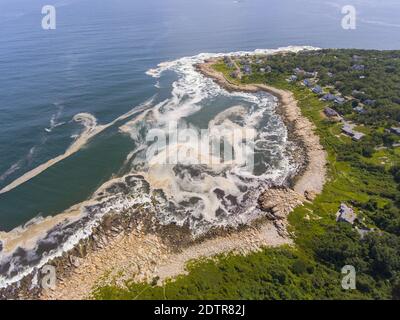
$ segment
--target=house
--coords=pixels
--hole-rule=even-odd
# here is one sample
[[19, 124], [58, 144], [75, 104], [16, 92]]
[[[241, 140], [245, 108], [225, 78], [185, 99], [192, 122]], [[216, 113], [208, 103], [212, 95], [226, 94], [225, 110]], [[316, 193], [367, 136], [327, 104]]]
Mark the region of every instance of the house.
[[249, 65], [245, 65], [243, 68], [243, 70], [244, 74], [249, 75], [252, 73], [252, 70], [250, 66]]
[[370, 233], [375, 231], [373, 230], [375, 229], [371, 229], [363, 227], [359, 228], [356, 225], [355, 229], [359, 234], [362, 240], [363, 239]]
[[313, 93], [318, 94], [322, 94], [323, 92], [322, 88], [318, 85], [316, 86], [312, 89], [312, 91]]
[[304, 77], [309, 78], [315, 78], [317, 76], [317, 72], [305, 72], [304, 75]]
[[345, 99], [341, 97], [336, 96], [334, 102], [339, 105], [343, 105], [345, 103]]
[[262, 73], [268, 73], [272, 72], [272, 68], [269, 66], [265, 66], [267, 67], [261, 68], [258, 70]]
[[240, 77], [240, 72], [237, 70], [235, 70], [235, 71], [231, 73], [231, 77], [235, 79], [241, 78]]
[[333, 109], [329, 107], [326, 107], [324, 110], [325, 115], [329, 117], [340, 117], [338, 113]]
[[298, 75], [302, 75], [306, 72], [304, 70], [298, 67], [294, 68], [296, 69], [293, 69], [294, 74]]
[[365, 134], [360, 132], [354, 131], [352, 138], [355, 141], [360, 141], [365, 135]]
[[368, 99], [363, 102], [365, 105], [371, 106], [374, 106], [376, 104], [376, 100], [374, 100]]
[[353, 55], [352, 59], [354, 62], [358, 62], [364, 59], [363, 58], [362, 56], [354, 55]]
[[307, 79], [305, 79], [304, 78], [303, 83], [306, 87], [310, 88], [312, 85], [311, 81]]
[[353, 129], [355, 125], [345, 122], [342, 128], [342, 132], [353, 139], [355, 141], [360, 141], [365, 135], [364, 133], [358, 132]]
[[362, 114], [366, 112], [364, 108], [362, 106], [358, 106], [353, 109], [356, 113], [361, 114]]
[[365, 65], [362, 65], [356, 64], [354, 65], [350, 68], [354, 71], [364, 71], [365, 69]]
[[342, 132], [347, 135], [353, 137], [354, 133], [353, 128], [353, 126], [347, 123], [345, 123], [342, 128]]
[[330, 93], [326, 94], [322, 97], [323, 102], [324, 101], [334, 101], [336, 98], [336, 96]]
[[398, 135], [400, 135], [400, 127], [391, 127], [390, 130], [391, 133]]
[[226, 56], [222, 59], [224, 59], [224, 61], [226, 64], [231, 62], [232, 61], [231, 58], [232, 57]]
[[347, 204], [342, 203], [340, 206], [340, 208], [336, 215], [337, 219], [335, 220], [338, 222], [344, 222], [348, 223], [352, 225], [354, 224], [357, 218], [357, 214], [355, 213], [353, 209], [346, 205]]

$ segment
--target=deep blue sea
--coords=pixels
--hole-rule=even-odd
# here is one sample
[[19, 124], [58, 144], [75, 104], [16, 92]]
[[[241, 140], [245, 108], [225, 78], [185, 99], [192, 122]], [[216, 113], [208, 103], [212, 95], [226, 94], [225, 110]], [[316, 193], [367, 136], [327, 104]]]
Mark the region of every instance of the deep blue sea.
[[[170, 93], [167, 75], [165, 86], [155, 87], [156, 80], [145, 73], [162, 62], [206, 52], [213, 53], [283, 47], [291, 45], [306, 45], [328, 48], [400, 49], [400, 2], [396, 0], [344, 0], [150, 0], [144, 1], [130, 0], [1, 0], [0, 5], [0, 189], [28, 171], [65, 151], [82, 129], [80, 125], [70, 120], [78, 113], [89, 113], [95, 116], [100, 124], [108, 123], [155, 95], [167, 97]], [[7, 193], [0, 195], [0, 231], [8, 231], [39, 215], [46, 216], [56, 214], [87, 198], [103, 183], [119, 172], [132, 146], [132, 140], [115, 130], [107, 130], [77, 153], [31, 180]], [[357, 30], [345, 30], [341, 28], [342, 5], [354, 5], [357, 10]], [[57, 15], [56, 30], [41, 29], [42, 5], [55, 5]], [[175, 78], [171, 73], [170, 82]]]

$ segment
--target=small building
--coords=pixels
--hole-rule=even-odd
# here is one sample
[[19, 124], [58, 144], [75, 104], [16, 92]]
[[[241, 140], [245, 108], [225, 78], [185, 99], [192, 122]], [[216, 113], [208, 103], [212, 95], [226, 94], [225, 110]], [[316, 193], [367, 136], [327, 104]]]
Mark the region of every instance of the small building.
[[352, 66], [351, 69], [355, 71], [364, 71], [365, 69], [365, 65], [356, 64]]
[[289, 82], [296, 82], [298, 79], [299, 78], [295, 75], [291, 75], [291, 76], [289, 79], [288, 78]]
[[337, 111], [336, 111], [333, 109], [329, 107], [326, 107], [324, 110], [325, 115], [329, 117], [340, 117], [340, 116]]
[[373, 230], [375, 229], [371, 229], [364, 227], [358, 228], [356, 225], [355, 229], [359, 234], [362, 240], [363, 239], [370, 233], [375, 231]]
[[391, 127], [390, 130], [391, 133], [395, 134], [400, 136], [400, 127]]
[[352, 92], [352, 96], [356, 98], [361, 95], [364, 95], [365, 93], [365, 92], [357, 90], [353, 90]]
[[354, 130], [354, 125], [347, 122], [344, 122], [344, 124], [342, 128], [342, 132], [353, 139], [355, 141], [360, 141], [365, 135], [365, 134]]
[[317, 76], [317, 72], [305, 72], [304, 75], [304, 77], [309, 78], [315, 78]]
[[371, 106], [375, 106], [376, 102], [376, 100], [368, 99], [363, 102], [365, 105]]
[[330, 93], [326, 94], [322, 97], [323, 102], [324, 101], [334, 101], [336, 98], [336, 96]]
[[240, 72], [237, 70], [236, 70], [230, 74], [232, 78], [237, 79], [241, 78], [240, 77]]
[[352, 138], [355, 141], [360, 141], [365, 135], [365, 134], [360, 132], [354, 131]]
[[330, 72], [328, 72], [327, 75], [329, 78], [333, 78], [334, 76], [334, 74]]
[[297, 68], [293, 69], [294, 74], [299, 75], [304, 75], [305, 71], [302, 69], [298, 67], [295, 67]]
[[342, 128], [342, 132], [347, 135], [351, 137], [353, 137], [354, 133], [353, 128], [353, 126], [352, 126], [347, 123], [345, 123]]
[[354, 62], [358, 62], [363, 60], [363, 57], [362, 56], [354, 55], [353, 55], [352, 59]]
[[304, 78], [303, 83], [306, 87], [310, 88], [312, 85], [311, 81], [307, 79], [305, 79]]
[[267, 67], [263, 67], [258, 70], [262, 73], [268, 73], [272, 72], [272, 68], [269, 66], [265, 66]]
[[364, 114], [366, 112], [364, 108], [362, 106], [358, 106], [352, 109], [354, 110], [354, 111], [359, 114]]
[[336, 215], [337, 219], [335, 220], [338, 222], [344, 222], [354, 225], [355, 222], [357, 218], [357, 214], [355, 213], [353, 209], [346, 205], [347, 204], [342, 203], [340, 206], [340, 208]]
[[243, 68], [243, 70], [244, 74], [249, 75], [252, 73], [252, 70], [250, 66], [249, 65], [245, 65]]
[[339, 105], [343, 105], [345, 103], [345, 99], [341, 97], [336, 96], [334, 102]]
[[322, 88], [318, 85], [316, 86], [312, 89], [312, 91], [313, 93], [318, 94], [322, 94], [323, 92]]

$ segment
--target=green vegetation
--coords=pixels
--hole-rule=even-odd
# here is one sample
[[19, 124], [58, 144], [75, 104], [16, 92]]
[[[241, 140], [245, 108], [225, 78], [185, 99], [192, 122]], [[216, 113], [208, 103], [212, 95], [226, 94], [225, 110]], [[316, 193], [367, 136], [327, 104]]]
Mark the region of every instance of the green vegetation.
[[[245, 257], [230, 255], [193, 263], [188, 267], [189, 273], [160, 287], [129, 282], [125, 288], [110, 286], [97, 288], [93, 296], [98, 299], [310, 299], [400, 299], [400, 174], [399, 151], [391, 146], [398, 138], [384, 130], [400, 121], [400, 52], [389, 51], [385, 52], [352, 50], [323, 50], [316, 52], [269, 56], [264, 63], [273, 68], [271, 73], [259, 73], [260, 64], [255, 62], [260, 57], [251, 57], [252, 74], [241, 79], [241, 83], [266, 83], [293, 92], [304, 115], [314, 122], [322, 144], [328, 152], [329, 168], [329, 180], [320, 196], [314, 201], [296, 209], [289, 217], [291, 231], [295, 236], [295, 247], [269, 248]], [[301, 84], [302, 76], [295, 82], [286, 81], [296, 67], [309, 71], [318, 71], [318, 77], [313, 79], [327, 91], [347, 97], [347, 102], [342, 105], [321, 101], [319, 97]], [[346, 118], [362, 126], [362, 131], [368, 135], [357, 143], [340, 134], [341, 125], [322, 116], [323, 110], [328, 105], [333, 107]], [[359, 215], [359, 226], [373, 230], [362, 237], [354, 227], [346, 223], [337, 223], [335, 214], [341, 202], [351, 205]], [[353, 265], [357, 271], [357, 290], [344, 291], [341, 287], [341, 268], [346, 265]], [[215, 66], [232, 81], [240, 81], [230, 78], [231, 71], [221, 63]], [[353, 107], [363, 105], [367, 113], [359, 114], [354, 112]], [[356, 64], [365, 66], [363, 71], [356, 71], [351, 68]], [[367, 99], [376, 101], [373, 106], [365, 105]], [[361, 96], [353, 97], [353, 90], [363, 92]]]

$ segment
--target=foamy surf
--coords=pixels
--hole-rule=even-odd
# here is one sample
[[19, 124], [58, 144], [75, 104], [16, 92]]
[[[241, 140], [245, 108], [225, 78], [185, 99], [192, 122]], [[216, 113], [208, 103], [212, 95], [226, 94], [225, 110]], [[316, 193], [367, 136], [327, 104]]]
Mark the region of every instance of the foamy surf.
[[[171, 97], [154, 105], [152, 99], [106, 125], [98, 125], [96, 120], [91, 114], [79, 114], [73, 118], [84, 125], [84, 130], [64, 155], [56, 158], [57, 163], [80, 149], [90, 139], [106, 128], [121, 122], [120, 129], [122, 133], [130, 135], [137, 147], [126, 158], [125, 165], [130, 166], [130, 173], [107, 183], [98, 190], [90, 201], [81, 204], [61, 215], [51, 218], [38, 220], [14, 233], [0, 234], [4, 249], [1, 253], [0, 264], [0, 288], [16, 282], [72, 248], [81, 240], [87, 238], [107, 213], [119, 214], [141, 205], [154, 212], [159, 223], [166, 224], [188, 225], [195, 237], [215, 227], [234, 226], [254, 220], [261, 214], [256, 207], [257, 196], [268, 186], [285, 184], [297, 168], [288, 151], [290, 147], [285, 126], [275, 111], [277, 99], [265, 93], [229, 93], [196, 71], [195, 65], [207, 59], [227, 55], [202, 53], [198, 55], [159, 64], [157, 68], [150, 70], [146, 73], [155, 78], [161, 78], [166, 70], [175, 72], [179, 79], [172, 84]], [[232, 102], [210, 119], [206, 123], [210, 136], [214, 130], [232, 127], [254, 130], [259, 163], [258, 173], [251, 172], [235, 163], [220, 167], [181, 164], [175, 168], [169, 165], [161, 166], [145, 157], [152, 146], [146, 139], [146, 133], [155, 128], [167, 132], [169, 122], [175, 122], [181, 125], [190, 125], [187, 119], [207, 109], [207, 102], [222, 97]], [[285, 51], [315, 50], [311, 47], [289, 47], [273, 50], [258, 50], [251, 52], [232, 52], [231, 55], [260, 54], [272, 54]], [[24, 176], [0, 192], [6, 192], [42, 172], [54, 164], [54, 160]], [[174, 141], [172, 147], [190, 149], [190, 145]], [[21, 250], [25, 258], [22, 262]]]

